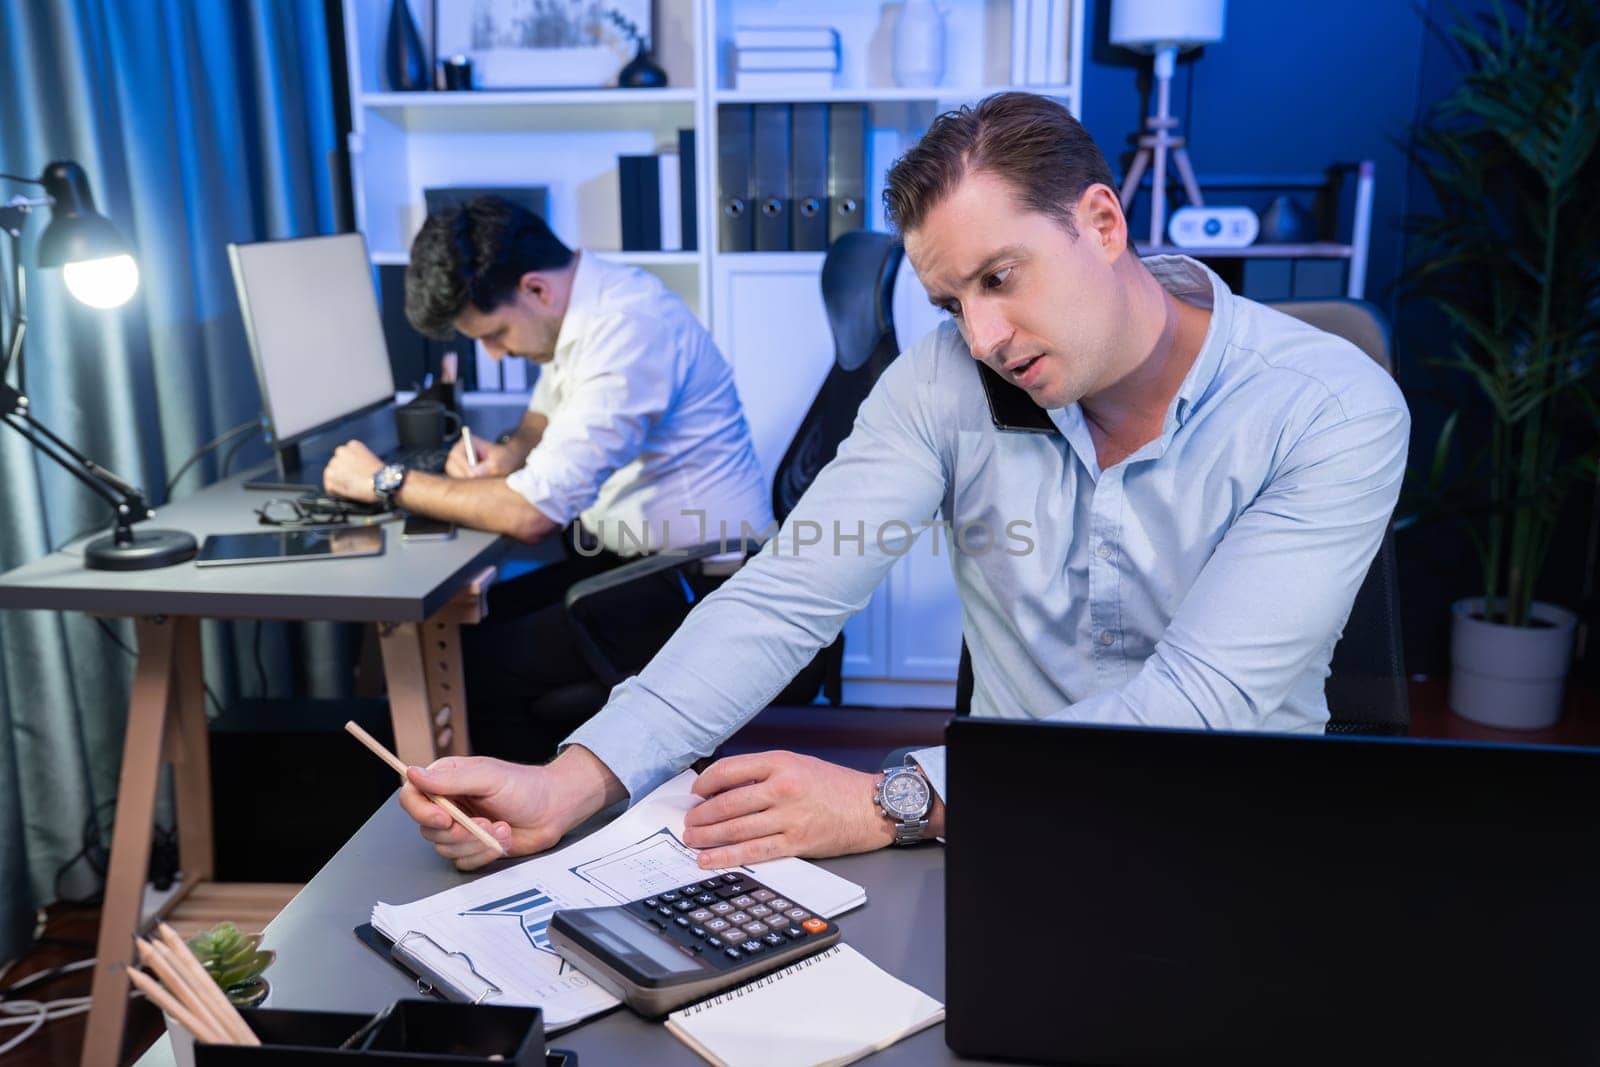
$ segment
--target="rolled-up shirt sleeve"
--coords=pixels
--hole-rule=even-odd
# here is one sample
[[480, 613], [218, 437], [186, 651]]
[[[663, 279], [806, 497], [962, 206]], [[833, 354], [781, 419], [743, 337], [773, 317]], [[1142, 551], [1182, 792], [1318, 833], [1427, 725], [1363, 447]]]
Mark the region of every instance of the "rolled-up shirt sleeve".
[[1071, 721], [1260, 730], [1321, 652], [1338, 636], [1391, 518], [1404, 473], [1409, 435], [1409, 416], [1395, 389], [1394, 403], [1346, 417], [1333, 402], [1291, 448], [1273, 478], [1230, 527], [1188, 591], [1153, 652], [1129, 682], [1065, 707], [1049, 717]]
[[929, 383], [917, 375], [912, 351], [892, 363], [863, 404], [851, 433], [762, 552], [693, 610], [681, 627], [643, 671], [615, 687], [605, 708], [568, 738], [565, 744], [581, 744], [601, 759], [636, 799], [714, 748], [771, 700], [821, 648], [833, 640], [849, 617], [862, 609], [885, 574], [937, 512], [945, 492], [947, 463], [928, 404]]
[[[594, 502], [607, 478], [637, 457], [652, 427], [669, 408], [673, 394], [675, 349], [654, 336], [654, 324], [634, 317], [617, 316], [596, 322], [586, 343], [589, 353], [573, 371], [575, 378], [566, 383], [562, 403], [542, 412], [550, 419], [541, 439], [522, 468], [508, 476], [506, 483], [555, 524], [566, 526]], [[549, 401], [536, 388], [530, 411], [535, 404]]]

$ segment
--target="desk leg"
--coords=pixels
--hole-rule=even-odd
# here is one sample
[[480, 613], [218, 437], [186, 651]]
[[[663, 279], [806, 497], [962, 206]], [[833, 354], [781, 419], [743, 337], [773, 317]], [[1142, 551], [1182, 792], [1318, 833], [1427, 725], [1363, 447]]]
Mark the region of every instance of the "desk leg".
[[[198, 657], [198, 623], [192, 619], [140, 619], [137, 624], [138, 661], [130, 699], [110, 855], [92, 987], [92, 1003], [81, 1060], [84, 1067], [114, 1067], [120, 1060], [128, 1002], [127, 966], [131, 963], [147, 874], [159, 772], [167, 726], [175, 702], [174, 665], [180, 655]], [[192, 800], [181, 784], [180, 797]], [[209, 801], [203, 821], [209, 827]], [[180, 651], [181, 646], [194, 646], [194, 652]], [[194, 748], [185, 736], [185, 750]], [[192, 684], [200, 685], [197, 671]]]
[[424, 767], [441, 755], [463, 755], [471, 752], [467, 735], [464, 685], [458, 624], [435, 617], [421, 624], [405, 623], [378, 625], [397, 753], [404, 762]]

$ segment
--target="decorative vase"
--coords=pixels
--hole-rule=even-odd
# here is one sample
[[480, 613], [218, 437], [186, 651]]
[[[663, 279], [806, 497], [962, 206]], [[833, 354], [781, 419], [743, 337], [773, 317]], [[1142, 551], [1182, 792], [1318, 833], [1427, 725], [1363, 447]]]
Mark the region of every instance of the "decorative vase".
[[1274, 199], [1260, 220], [1259, 237], [1263, 243], [1309, 243], [1316, 240], [1316, 219], [1312, 212], [1303, 206], [1291, 196], [1283, 195]]
[[410, 11], [408, 0], [393, 0], [385, 44], [385, 70], [390, 89], [397, 91], [410, 91], [428, 89], [430, 81], [430, 71], [419, 31]]
[[1452, 668], [1449, 701], [1451, 709], [1462, 717], [1484, 725], [1513, 730], [1541, 729], [1553, 725], [1559, 718], [1577, 618], [1575, 614], [1560, 607], [1535, 601], [1529, 611], [1533, 626], [1516, 627], [1490, 622], [1484, 618], [1484, 598], [1467, 598], [1452, 604]]
[[932, 0], [906, 0], [894, 30], [892, 42], [892, 73], [897, 86], [912, 88], [938, 86], [944, 77], [945, 57], [945, 28], [943, 16]]
[[644, 42], [640, 40], [634, 57], [618, 73], [617, 84], [619, 88], [660, 88], [667, 86], [667, 75], [664, 69], [655, 63], [648, 48]]

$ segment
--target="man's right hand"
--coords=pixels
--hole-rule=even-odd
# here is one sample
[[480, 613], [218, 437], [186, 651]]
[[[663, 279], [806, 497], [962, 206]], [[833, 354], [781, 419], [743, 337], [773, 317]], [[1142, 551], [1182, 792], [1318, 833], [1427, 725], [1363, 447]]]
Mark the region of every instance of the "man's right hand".
[[400, 794], [401, 807], [421, 826], [422, 837], [433, 843], [437, 852], [463, 870], [475, 869], [500, 858], [423, 794], [452, 798], [515, 857], [540, 852], [556, 844], [567, 831], [597, 811], [627, 794], [619, 781], [600, 760], [582, 746], [571, 746], [547, 766], [528, 766], [486, 757], [444, 757], [425, 768], [410, 767]]
[[446, 461], [445, 474], [450, 477], [463, 479], [474, 478], [505, 477], [514, 471], [518, 466], [514, 452], [509, 446], [495, 443], [476, 435], [471, 437], [474, 453], [478, 461], [476, 465], [469, 463], [466, 453], [465, 433], [451, 449]]

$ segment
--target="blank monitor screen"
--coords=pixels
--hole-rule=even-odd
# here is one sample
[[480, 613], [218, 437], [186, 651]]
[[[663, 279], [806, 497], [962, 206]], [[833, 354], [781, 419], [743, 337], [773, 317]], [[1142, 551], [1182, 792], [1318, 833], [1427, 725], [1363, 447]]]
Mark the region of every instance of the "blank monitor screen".
[[395, 388], [365, 242], [360, 233], [228, 245], [235, 280], [273, 443], [284, 447], [317, 430], [392, 400]]

